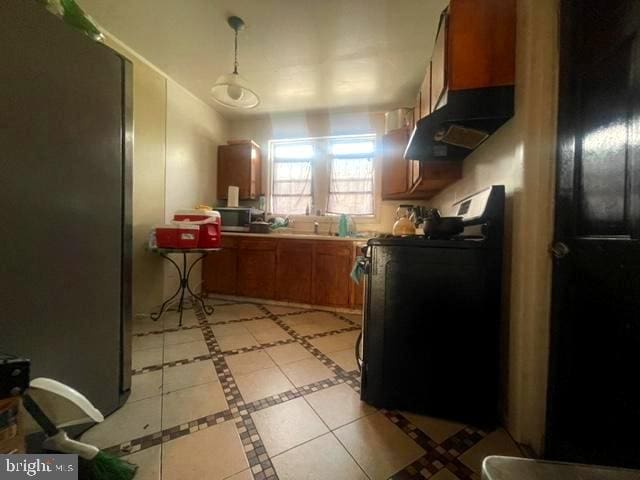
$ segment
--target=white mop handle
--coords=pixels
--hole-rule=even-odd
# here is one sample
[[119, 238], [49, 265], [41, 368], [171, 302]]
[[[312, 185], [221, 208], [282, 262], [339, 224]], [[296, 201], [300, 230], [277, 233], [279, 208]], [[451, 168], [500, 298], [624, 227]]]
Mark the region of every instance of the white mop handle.
[[60, 430], [56, 435], [47, 438], [43, 443], [43, 447], [47, 449], [69, 454], [77, 454], [82, 458], [86, 460], [91, 460], [99, 453], [99, 449], [94, 446], [70, 439], [67, 435], [65, 431]]

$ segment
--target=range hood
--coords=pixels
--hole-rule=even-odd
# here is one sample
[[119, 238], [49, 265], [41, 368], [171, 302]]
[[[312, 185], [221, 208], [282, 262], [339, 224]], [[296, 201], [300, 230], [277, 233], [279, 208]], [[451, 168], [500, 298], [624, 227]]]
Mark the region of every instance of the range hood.
[[442, 106], [417, 122], [404, 154], [404, 158], [408, 160], [435, 161], [461, 161], [514, 115], [514, 86], [504, 86], [452, 91], [447, 92]]

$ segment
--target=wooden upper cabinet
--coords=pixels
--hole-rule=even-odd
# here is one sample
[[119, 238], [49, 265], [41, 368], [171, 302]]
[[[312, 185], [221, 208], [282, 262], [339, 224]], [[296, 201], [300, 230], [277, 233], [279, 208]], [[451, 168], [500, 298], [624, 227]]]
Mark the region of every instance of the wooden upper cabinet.
[[516, 10], [516, 0], [451, 0], [449, 10], [447, 44], [447, 66], [448, 86], [451, 91], [489, 87], [513, 85], [515, 81]]
[[423, 118], [431, 113], [431, 63], [428, 63], [427, 71], [422, 83], [419, 94], [420, 96], [419, 109], [420, 107], [420, 117], [418, 118]]
[[412, 189], [412, 193], [421, 198], [427, 199], [432, 197], [452, 183], [462, 178], [462, 162], [440, 161], [431, 161], [429, 162], [417, 162], [418, 166], [418, 177], [414, 182]]
[[408, 129], [402, 128], [385, 134], [382, 141], [383, 145], [382, 166], [382, 199], [393, 199], [394, 195], [402, 194], [408, 191], [409, 186], [408, 177], [409, 164], [403, 157], [405, 149], [408, 143], [409, 137]]
[[416, 98], [416, 103], [413, 112], [413, 124], [411, 128], [411, 132], [414, 129], [417, 123], [422, 117], [423, 116], [421, 110], [422, 101], [421, 99], [422, 91], [420, 90], [417, 95]]
[[227, 199], [228, 187], [233, 185], [239, 187], [239, 198], [242, 200], [256, 199], [261, 193], [261, 151], [258, 145], [253, 142], [225, 145], [218, 146], [218, 159], [217, 198], [222, 200]]
[[446, 9], [441, 16], [435, 44], [430, 63], [431, 83], [431, 93], [430, 97], [431, 107], [430, 112], [435, 110], [442, 105], [440, 101], [443, 98], [446, 87], [447, 75], [447, 51], [448, 17]]

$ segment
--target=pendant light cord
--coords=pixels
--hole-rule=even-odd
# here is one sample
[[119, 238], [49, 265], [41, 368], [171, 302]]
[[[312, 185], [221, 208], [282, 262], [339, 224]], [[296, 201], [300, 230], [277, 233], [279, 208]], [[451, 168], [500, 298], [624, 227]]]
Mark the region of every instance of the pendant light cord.
[[235, 50], [234, 67], [234, 71], [233, 73], [237, 75], [238, 73], [238, 30], [234, 28], [235, 32]]

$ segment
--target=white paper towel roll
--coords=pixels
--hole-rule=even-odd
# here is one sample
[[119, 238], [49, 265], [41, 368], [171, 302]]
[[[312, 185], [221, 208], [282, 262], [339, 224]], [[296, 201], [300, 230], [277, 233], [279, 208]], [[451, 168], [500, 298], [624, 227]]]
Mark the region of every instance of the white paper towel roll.
[[228, 189], [228, 199], [227, 206], [230, 207], [238, 207], [239, 205], [239, 187], [237, 186], [229, 186]]

